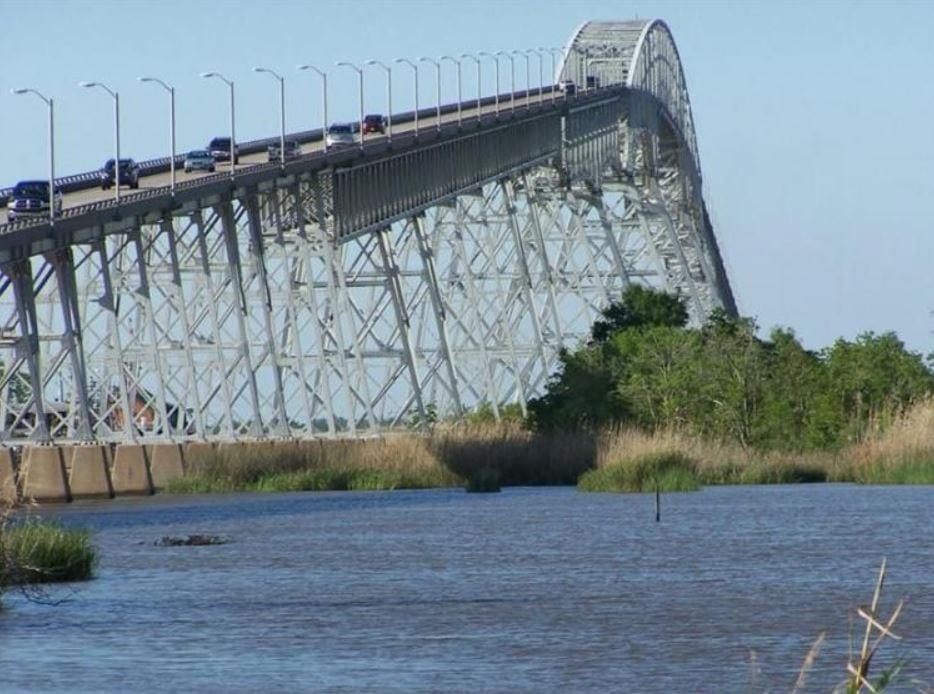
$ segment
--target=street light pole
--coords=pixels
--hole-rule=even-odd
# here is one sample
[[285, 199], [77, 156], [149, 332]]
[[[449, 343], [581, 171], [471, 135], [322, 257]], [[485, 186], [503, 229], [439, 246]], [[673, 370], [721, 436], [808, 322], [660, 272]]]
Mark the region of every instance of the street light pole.
[[285, 97], [284, 78], [271, 69], [260, 67], [254, 67], [253, 71], [259, 73], [265, 73], [269, 74], [279, 82], [280, 110], [280, 165], [284, 169], [286, 156], [285, 143], [285, 134], [286, 130], [285, 121]]
[[495, 54], [498, 56], [503, 56], [508, 58], [510, 62], [510, 111], [514, 113], [515, 107], [515, 75], [514, 56], [510, 53], [506, 51], [499, 51]]
[[108, 93], [114, 99], [114, 127], [115, 149], [115, 164], [114, 168], [115, 178], [115, 199], [118, 204], [120, 201], [120, 140], [119, 117], [119, 94], [113, 91], [103, 83], [97, 82], [80, 82], [79, 86], [87, 88], [99, 87]]
[[545, 60], [544, 53], [546, 52], [544, 48], [531, 48], [532, 52], [538, 57], [538, 103], [541, 104], [543, 99], [542, 95], [545, 90], [545, 71], [544, 64]]
[[481, 98], [482, 98], [481, 79], [481, 61], [477, 56], [465, 53], [460, 56], [463, 59], [468, 58], [472, 60], [476, 63], [477, 71], [477, 90], [476, 105], [478, 124], [482, 117], [481, 111], [482, 107]]
[[364, 64], [373, 65], [380, 67], [386, 72], [387, 80], [387, 141], [391, 143], [392, 137], [392, 79], [391, 68], [380, 61], [375, 59], [370, 59]]
[[499, 114], [499, 104], [500, 82], [500, 75], [498, 54], [480, 51], [478, 56], [491, 58], [495, 64], [495, 84], [494, 107], [494, 113], [498, 119]]
[[432, 64], [435, 68], [436, 72], [436, 122], [437, 130], [441, 130], [441, 67], [439, 62], [429, 57], [420, 57], [418, 62], [424, 62]]
[[527, 51], [523, 50], [513, 50], [510, 54], [524, 57], [526, 65], [525, 97], [527, 111], [530, 108], [529, 98], [530, 96], [530, 57]]
[[48, 106], [48, 126], [49, 148], [49, 214], [50, 224], [54, 224], [55, 214], [55, 190], [54, 143], [54, 103], [52, 98], [48, 98], [38, 91], [30, 88], [16, 88], [11, 90], [12, 94], [20, 95], [29, 93], [33, 94], [43, 101]]
[[414, 83], [414, 98], [415, 102], [414, 119], [414, 133], [416, 138], [418, 137], [419, 125], [419, 91], [418, 68], [417, 64], [405, 58], [394, 58], [395, 63], [405, 64], [409, 66], [413, 69]]
[[558, 79], [556, 60], [556, 53], [564, 54], [563, 48], [548, 48], [544, 50], [547, 50], [551, 56], [552, 70], [551, 72], [552, 76], [551, 85], [552, 89], [551, 90], [552, 102], [556, 101], [556, 90]]
[[364, 146], [364, 133], [363, 129], [364, 119], [364, 77], [362, 69], [354, 64], [346, 61], [339, 61], [334, 65], [348, 67], [354, 70], [358, 73], [359, 87], [359, 107], [360, 111], [359, 118], [359, 124], [360, 144], [361, 150]]
[[322, 81], [323, 126], [322, 130], [323, 152], [327, 153], [328, 149], [327, 138], [328, 119], [327, 118], [327, 73], [310, 64], [297, 65], [297, 69], [302, 70], [310, 70], [316, 73], [321, 77]]
[[234, 83], [219, 73], [215, 72], [203, 72], [200, 77], [207, 78], [216, 77], [229, 86], [230, 117], [230, 172], [231, 176], [235, 176], [236, 152], [235, 129], [235, 102]]
[[458, 126], [462, 126], [462, 78], [461, 65], [460, 61], [450, 56], [445, 55], [440, 57], [440, 61], [449, 60], [456, 66], [457, 86], [458, 110], [457, 109]]
[[138, 77], [139, 82], [150, 82], [157, 83], [169, 93], [170, 99], [170, 148], [171, 152], [170, 165], [170, 187], [172, 196], [175, 196], [176, 180], [176, 141], [175, 118], [175, 89], [160, 79], [151, 77]]

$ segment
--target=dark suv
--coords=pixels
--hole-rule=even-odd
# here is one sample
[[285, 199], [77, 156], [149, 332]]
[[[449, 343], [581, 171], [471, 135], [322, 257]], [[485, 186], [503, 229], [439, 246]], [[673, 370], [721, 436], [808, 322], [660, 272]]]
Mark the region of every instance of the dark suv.
[[363, 133], [377, 133], [384, 134], [387, 122], [386, 118], [384, 116], [377, 114], [369, 114], [364, 117], [363, 124]]
[[[133, 189], [139, 188], [140, 167], [133, 159], [120, 159], [119, 168], [119, 185], [127, 185]], [[100, 178], [101, 188], [106, 190], [110, 188], [114, 185], [115, 173], [116, 168], [114, 159], [108, 159], [100, 171]]]
[[[7, 206], [7, 217], [10, 222], [23, 217], [45, 216], [49, 215], [49, 182], [45, 180], [30, 180], [17, 183], [10, 196]], [[60, 190], [56, 189], [54, 197], [55, 215], [61, 214], [62, 204], [62, 195]]]
[[[206, 149], [210, 151], [216, 161], [229, 161], [231, 157], [231, 137], [216, 137], [211, 140]], [[234, 164], [237, 164], [239, 160], [239, 146], [235, 144], [234, 159]]]

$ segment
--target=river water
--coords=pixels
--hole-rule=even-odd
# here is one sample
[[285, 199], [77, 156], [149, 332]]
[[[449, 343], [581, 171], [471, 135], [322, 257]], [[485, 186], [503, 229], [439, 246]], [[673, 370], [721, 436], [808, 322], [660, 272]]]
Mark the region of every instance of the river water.
[[[652, 495], [582, 494], [571, 488], [509, 488], [498, 494], [467, 494], [459, 490], [191, 496], [84, 502], [42, 510], [70, 526], [92, 528], [100, 559], [96, 580], [49, 589], [45, 597], [60, 604], [40, 604], [8, 591], [0, 617], [0, 691], [59, 691], [586, 692], [705, 692], [790, 691], [810, 645], [821, 632], [828, 634], [804, 691], [827, 691], [844, 679], [848, 643], [863, 631], [855, 607], [869, 602], [880, 560], [888, 556], [889, 573], [881, 605], [886, 615], [903, 596], [908, 601], [895, 629], [904, 641], [883, 647], [879, 665], [896, 654], [910, 659], [907, 675], [893, 691], [917, 691], [913, 677], [934, 685], [934, 487], [861, 487], [844, 484], [758, 487], [712, 487], [696, 493], [662, 495], [662, 522], [655, 523]], [[159, 538], [194, 533], [221, 534], [229, 544], [197, 547], [156, 547]]]

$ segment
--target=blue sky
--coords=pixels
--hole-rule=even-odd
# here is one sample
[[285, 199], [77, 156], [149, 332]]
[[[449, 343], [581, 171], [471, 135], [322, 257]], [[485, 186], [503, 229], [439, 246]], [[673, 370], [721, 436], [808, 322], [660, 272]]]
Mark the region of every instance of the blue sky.
[[[46, 111], [36, 98], [9, 95], [12, 87], [33, 87], [56, 99], [56, 172], [61, 175], [97, 168], [112, 150], [112, 102], [103, 92], [78, 88], [79, 80], [102, 81], [121, 93], [122, 152], [139, 159], [168, 155], [168, 97], [155, 85], [137, 83], [140, 75], [157, 76], [177, 88], [178, 150], [200, 146], [228, 129], [226, 86], [197, 76], [202, 71], [217, 70], [236, 82], [238, 140], [273, 135], [278, 129], [277, 86], [270, 76], [251, 72], [256, 65], [275, 69], [286, 78], [287, 127], [294, 131], [320, 124], [319, 84], [311, 74], [296, 72], [297, 63], [311, 63], [330, 71], [330, 120], [351, 119], [356, 112], [356, 76], [333, 62], [403, 57], [563, 45], [580, 21], [604, 19], [662, 18], [670, 25], [683, 62], [693, 107], [704, 176], [704, 192], [742, 313], [756, 317], [762, 327], [791, 326], [812, 349], [867, 331], [895, 330], [914, 351], [934, 352], [934, 222], [934, 138], [930, 124], [934, 114], [934, 40], [934, 3], [923, 0], [895, 2], [684, 2], [601, 0], [327, 1], [124, 1], [1, 0], [5, 27], [0, 46], [0, 129], [5, 139], [0, 160], [0, 187], [47, 173]], [[385, 111], [383, 75], [367, 71], [366, 110]], [[396, 110], [412, 105], [411, 73], [399, 71], [393, 80]], [[421, 86], [422, 102], [434, 97], [433, 79], [425, 72]], [[454, 100], [455, 80], [446, 72], [443, 99]], [[465, 95], [474, 87], [465, 70]]]

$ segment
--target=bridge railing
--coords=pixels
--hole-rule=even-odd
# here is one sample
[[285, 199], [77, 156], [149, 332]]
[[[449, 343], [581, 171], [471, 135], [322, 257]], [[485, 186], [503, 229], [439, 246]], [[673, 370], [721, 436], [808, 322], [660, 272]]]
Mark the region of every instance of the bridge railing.
[[[55, 185], [64, 193], [70, 193], [95, 187], [100, 184], [99, 169], [72, 175], [55, 179]], [[279, 144], [279, 135], [249, 141], [237, 144], [239, 154], [253, 154], [263, 152], [271, 145]], [[171, 157], [162, 157], [139, 162], [141, 175], [148, 176], [168, 172], [171, 168]], [[321, 127], [288, 134], [287, 138], [304, 144], [321, 141], [324, 135]], [[456, 113], [459, 107], [475, 108], [477, 99], [469, 99], [461, 102], [442, 105], [440, 109], [441, 116]], [[512, 92], [480, 98], [480, 108], [496, 103], [497, 97], [501, 104], [513, 98]], [[392, 114], [392, 124], [409, 123], [415, 121], [415, 110]], [[434, 117], [438, 111], [436, 106], [418, 109], [418, 119]], [[14, 187], [0, 188], [0, 206], [6, 206]], [[555, 85], [544, 85], [541, 92], [550, 96], [555, 89]], [[184, 163], [185, 154], [176, 154], [176, 167]], [[529, 89], [530, 94], [538, 92], [538, 87]], [[526, 92], [524, 89], [514, 94], [524, 96]], [[23, 220], [27, 223], [39, 220]]]

